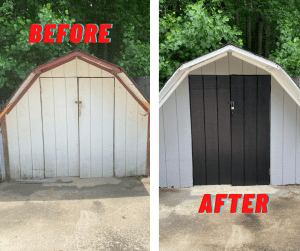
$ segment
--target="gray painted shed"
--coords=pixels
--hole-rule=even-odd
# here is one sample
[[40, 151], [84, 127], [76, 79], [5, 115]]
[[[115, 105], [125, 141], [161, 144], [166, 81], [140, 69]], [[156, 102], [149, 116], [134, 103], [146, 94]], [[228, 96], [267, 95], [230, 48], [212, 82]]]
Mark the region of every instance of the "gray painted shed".
[[193, 166], [192, 143], [191, 116], [190, 103], [189, 75], [270, 75], [271, 80], [270, 107], [270, 184], [275, 185], [296, 184], [300, 184], [300, 90], [292, 79], [281, 66], [274, 62], [252, 53], [233, 45], [229, 44], [219, 49], [179, 66], [166, 83], [160, 92], [159, 97], [160, 102], [159, 117], [159, 134], [160, 146], [159, 150], [160, 156], [159, 183], [160, 187], [189, 187], [193, 186]]

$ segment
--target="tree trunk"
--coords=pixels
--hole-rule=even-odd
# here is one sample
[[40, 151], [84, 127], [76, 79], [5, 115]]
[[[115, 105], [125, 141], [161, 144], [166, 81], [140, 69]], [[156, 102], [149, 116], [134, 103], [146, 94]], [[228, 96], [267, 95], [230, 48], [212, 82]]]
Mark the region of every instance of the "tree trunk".
[[236, 26], [239, 26], [239, 11], [237, 10], [235, 14], [235, 22]]
[[263, 13], [261, 13], [260, 16], [258, 27], [258, 54], [261, 55], [262, 55], [262, 44], [263, 24], [264, 24], [263, 21]]
[[175, 11], [175, 17], [179, 16], [178, 15], [178, 9], [177, 11], [178, 2], [177, 4], [178, 0], [173, 0], [170, 2], [172, 2], [174, 13]]
[[[270, 52], [270, 42], [271, 28], [271, 24], [269, 20], [267, 18], [265, 21], [265, 36], [266, 34], [265, 41], [265, 57], [268, 58], [269, 58]], [[269, 11], [271, 8], [271, 6], [269, 2], [268, 5]]]
[[[98, 24], [98, 17], [97, 13], [100, 12], [100, 9], [98, 9], [98, 6], [96, 1], [92, 1], [92, 6], [91, 6], [95, 11], [96, 9], [93, 21], [93, 23], [98, 25], [99, 26], [100, 21]], [[94, 43], [96, 44], [91, 44], [91, 46], [93, 49], [94, 54], [97, 58], [98, 56], [98, 43]], [[97, 35], [99, 34], [98, 32]], [[98, 38], [97, 39], [98, 41]]]
[[268, 58], [269, 58], [270, 52], [270, 48], [269, 50], [270, 46], [270, 24], [269, 20], [266, 19], [265, 26], [265, 36], [266, 34], [265, 43], [265, 57]]
[[[103, 59], [106, 60], [107, 60], [108, 56], [108, 51], [107, 53], [108, 49], [108, 44], [107, 43], [103, 43], [102, 47], [103, 45]], [[105, 19], [108, 24], [109, 22], [108, 23], [109, 18], [108, 15], [107, 17], [106, 15], [106, 19]]]
[[[251, 51], [251, 39], [252, 41], [251, 32], [251, 17], [249, 13], [248, 12], [247, 19], [247, 50]], [[251, 0], [247, 0], [247, 8], [250, 9], [251, 7]]]
[[[83, 23], [84, 27], [86, 23], [86, 18], [85, 11], [83, 11]], [[84, 5], [84, 0], [81, 0], [82, 5]]]

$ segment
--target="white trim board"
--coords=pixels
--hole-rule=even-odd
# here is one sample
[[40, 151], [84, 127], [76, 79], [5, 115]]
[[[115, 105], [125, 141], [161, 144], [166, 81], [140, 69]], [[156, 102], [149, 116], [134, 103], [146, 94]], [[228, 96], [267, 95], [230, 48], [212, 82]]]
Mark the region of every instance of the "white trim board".
[[235, 57], [263, 69], [270, 73], [290, 96], [294, 100], [299, 107], [300, 105], [300, 90], [292, 79], [285, 71], [281, 66], [270, 60], [254, 54], [250, 52], [230, 44], [212, 52], [188, 62], [181, 65], [172, 75], [168, 80], [165, 85], [162, 89], [159, 94], [159, 107], [161, 107], [181, 83], [184, 78], [193, 70], [199, 67], [201, 67], [217, 60], [225, 56], [230, 52], [234, 58]]

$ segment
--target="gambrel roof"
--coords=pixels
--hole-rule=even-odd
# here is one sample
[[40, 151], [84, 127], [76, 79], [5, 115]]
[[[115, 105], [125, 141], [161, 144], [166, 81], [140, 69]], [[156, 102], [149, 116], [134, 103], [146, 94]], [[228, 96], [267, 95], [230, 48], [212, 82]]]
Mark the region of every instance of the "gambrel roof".
[[128, 75], [123, 68], [114, 64], [108, 62], [91, 55], [78, 49], [72, 52], [44, 64], [36, 67], [30, 71], [30, 72], [25, 78], [7, 102], [5, 107], [0, 114], [0, 118], [5, 114], [9, 113], [39, 76], [40, 76], [44, 73], [53, 69], [69, 62], [75, 59], [81, 60], [87, 63], [95, 66], [103, 70], [108, 72], [118, 79], [119, 81], [125, 88], [142, 107], [146, 111], [150, 110], [149, 100], [143, 95], [135, 83]]
[[180, 84], [185, 77], [192, 71], [198, 68], [213, 62], [217, 60], [226, 56], [231, 53], [233, 57], [235, 57], [263, 69], [273, 76], [283, 88], [291, 97], [295, 101], [298, 106], [300, 106], [300, 91], [295, 83], [288, 73], [284, 70], [282, 66], [273, 61], [243, 49], [232, 44], [228, 44], [214, 51], [197, 58], [188, 62], [183, 63], [175, 70], [171, 76], [164, 85], [159, 94], [159, 107], [161, 107], [164, 103], [170, 96]]

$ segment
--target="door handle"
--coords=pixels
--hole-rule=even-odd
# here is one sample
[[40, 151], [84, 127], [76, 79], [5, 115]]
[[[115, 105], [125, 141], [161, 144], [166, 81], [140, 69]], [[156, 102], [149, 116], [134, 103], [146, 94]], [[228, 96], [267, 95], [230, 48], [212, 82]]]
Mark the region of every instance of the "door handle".
[[234, 106], [234, 101], [230, 101], [230, 107], [231, 113], [233, 116]]
[[82, 102], [83, 101], [76, 101], [74, 102], [80, 106], [78, 106], [79, 112], [79, 118], [81, 116]]

